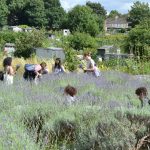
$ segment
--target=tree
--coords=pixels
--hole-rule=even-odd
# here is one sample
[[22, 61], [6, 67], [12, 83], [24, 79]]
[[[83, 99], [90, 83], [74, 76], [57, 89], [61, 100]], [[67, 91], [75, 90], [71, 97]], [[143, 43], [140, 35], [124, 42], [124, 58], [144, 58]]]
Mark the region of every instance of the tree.
[[9, 11], [10, 12], [8, 16], [8, 24], [10, 25], [14, 25], [27, 24], [27, 16], [25, 14], [25, 9], [27, 2], [27, 0], [7, 0], [7, 3]]
[[132, 6], [130, 11], [129, 14], [130, 18], [129, 16], [129, 21], [131, 21], [131, 26], [134, 27], [136, 26], [134, 25], [137, 25], [143, 20], [150, 17], [150, 10], [149, 5], [148, 3], [144, 3], [143, 1], [143, 3], [139, 1], [135, 2], [133, 6]]
[[112, 10], [108, 16], [108, 18], [115, 18], [117, 16], [121, 16], [121, 12], [120, 14], [117, 10]]
[[106, 11], [103, 6], [99, 3], [95, 3], [88, 1], [86, 4], [86, 6], [90, 7], [93, 11], [98, 17], [99, 21], [98, 19], [99, 25], [100, 30], [103, 30], [104, 26], [104, 20], [105, 22], [107, 12]]
[[46, 16], [48, 20], [48, 25], [52, 30], [52, 28], [54, 29], [58, 29], [62, 27], [63, 21], [64, 21], [66, 17], [66, 13], [63, 8], [62, 8], [59, 0], [44, 0], [44, 4], [46, 13]]
[[89, 6], [93, 11], [95, 13], [99, 16], [101, 16], [105, 18], [106, 18], [106, 15], [107, 13], [103, 6], [99, 3], [93, 3], [89, 1], [86, 3], [86, 6]]
[[145, 19], [147, 20], [144, 20], [138, 25], [130, 31], [128, 37], [126, 41], [125, 50], [126, 48], [127, 52], [132, 51], [135, 55], [136, 56], [142, 56], [140, 57], [146, 56], [150, 56], [150, 39], [149, 41], [150, 37], [150, 19]]
[[41, 27], [47, 24], [46, 16], [45, 11], [44, 4], [43, 0], [30, 0], [27, 5], [25, 11], [25, 13], [28, 19], [28, 25], [32, 26]]
[[77, 6], [72, 9], [72, 10], [68, 12], [68, 26], [69, 28], [72, 32], [75, 31], [83, 32], [88, 33], [93, 36], [96, 36], [99, 32], [98, 16], [97, 15], [93, 13], [92, 9], [87, 6], [83, 6], [77, 5]]
[[92, 49], [93, 48], [95, 49], [97, 45], [96, 46], [96, 42], [95, 38], [91, 37], [89, 34], [76, 32], [74, 33], [69, 38], [69, 46], [76, 50], [83, 50], [88, 48]]
[[0, 27], [1, 27], [7, 24], [7, 18], [8, 12], [9, 14], [8, 8], [6, 4], [6, 0], [1, 0], [0, 3]]
[[22, 32], [16, 33], [14, 33], [18, 35], [17, 36], [15, 40], [16, 49], [15, 54], [16, 57], [22, 57], [27, 58], [31, 57], [31, 56], [34, 52], [33, 48], [37, 47], [41, 47], [43, 42], [44, 41], [46, 37], [45, 35], [45, 31], [41, 30], [35, 30], [29, 33], [27, 32]]

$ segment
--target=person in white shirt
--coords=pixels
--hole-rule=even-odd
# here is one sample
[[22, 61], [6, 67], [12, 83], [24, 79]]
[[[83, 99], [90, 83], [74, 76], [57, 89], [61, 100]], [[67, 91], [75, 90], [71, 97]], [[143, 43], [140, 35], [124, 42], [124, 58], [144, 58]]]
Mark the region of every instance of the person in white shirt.
[[85, 53], [84, 55], [84, 59], [85, 59], [87, 63], [87, 68], [83, 71], [87, 73], [92, 73], [93, 75], [97, 77], [100, 76], [100, 72], [96, 65], [95, 61], [91, 58], [91, 54], [89, 53]]
[[65, 93], [66, 97], [64, 104], [68, 106], [70, 106], [74, 104], [76, 100], [75, 101], [75, 96], [77, 93], [77, 89], [76, 88], [69, 85], [67, 86], [66, 86], [64, 90], [64, 95]]

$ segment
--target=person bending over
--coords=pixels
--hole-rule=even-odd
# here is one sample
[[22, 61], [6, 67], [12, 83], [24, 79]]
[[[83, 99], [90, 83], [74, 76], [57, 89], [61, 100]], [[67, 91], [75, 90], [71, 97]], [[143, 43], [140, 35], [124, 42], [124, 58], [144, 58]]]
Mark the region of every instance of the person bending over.
[[48, 71], [46, 67], [47, 67], [47, 64], [44, 62], [40, 63], [42, 64], [26, 64], [24, 68], [25, 68], [25, 71], [23, 76], [25, 80], [29, 80], [30, 81], [35, 80], [39, 78], [44, 74], [48, 74]]

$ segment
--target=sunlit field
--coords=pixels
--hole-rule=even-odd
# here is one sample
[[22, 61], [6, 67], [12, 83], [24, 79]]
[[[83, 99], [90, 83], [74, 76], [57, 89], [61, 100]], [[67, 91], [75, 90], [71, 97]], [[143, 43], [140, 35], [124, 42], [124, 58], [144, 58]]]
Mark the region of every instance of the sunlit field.
[[[146, 107], [142, 109], [140, 107], [140, 103], [135, 94], [135, 89], [141, 86], [146, 86], [149, 92], [150, 88], [150, 78], [145, 76], [146, 77], [134, 76], [112, 71], [102, 72], [102, 76], [97, 78], [84, 74], [77, 74], [73, 73], [61, 75], [51, 75], [53, 74], [46, 75], [36, 84], [24, 81], [20, 75], [17, 75], [14, 79], [14, 85], [10, 86], [6, 86], [0, 81], [0, 149], [5, 150], [82, 150], [135, 150], [139, 145], [139, 150], [147, 150], [149, 145], [148, 142], [141, 144], [141, 139], [149, 133], [150, 126], [149, 122], [150, 118], [150, 109]], [[78, 91], [75, 104], [69, 107], [64, 104], [65, 100], [64, 89], [68, 84], [76, 87]]]

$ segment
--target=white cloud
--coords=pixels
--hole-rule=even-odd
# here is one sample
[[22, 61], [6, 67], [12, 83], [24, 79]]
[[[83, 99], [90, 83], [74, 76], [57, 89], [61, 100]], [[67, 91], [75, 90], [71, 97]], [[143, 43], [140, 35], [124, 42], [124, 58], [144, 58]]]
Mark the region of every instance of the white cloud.
[[[130, 9], [133, 4], [134, 1], [135, 3], [135, 0], [113, 0], [115, 1], [111, 0], [60, 0], [61, 3], [63, 8], [68, 11], [69, 10], [74, 7], [74, 6], [78, 4], [82, 5], [86, 3], [88, 1], [94, 2], [98, 2], [101, 3], [102, 7], [103, 5], [104, 7], [107, 11], [108, 12], [110, 12], [112, 10], [117, 10], [122, 13], [127, 13]], [[142, 2], [148, 2], [150, 4], [149, 0], [139, 0]]]

